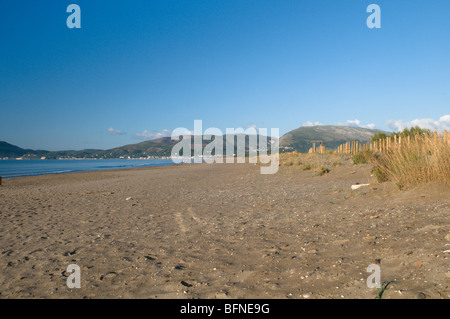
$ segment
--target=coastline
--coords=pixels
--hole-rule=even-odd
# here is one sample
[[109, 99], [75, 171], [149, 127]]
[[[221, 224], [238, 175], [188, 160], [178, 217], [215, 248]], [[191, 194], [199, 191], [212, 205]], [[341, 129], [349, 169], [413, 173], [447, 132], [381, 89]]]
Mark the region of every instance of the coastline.
[[0, 176], [6, 179], [29, 176], [36, 176], [54, 174], [61, 174], [88, 171], [99, 171], [113, 169], [118, 169], [140, 167], [145, 167], [162, 166], [175, 165], [172, 160], [168, 159], [53, 159], [51, 160], [8, 160], [7, 162], [3, 161], [0, 162]]

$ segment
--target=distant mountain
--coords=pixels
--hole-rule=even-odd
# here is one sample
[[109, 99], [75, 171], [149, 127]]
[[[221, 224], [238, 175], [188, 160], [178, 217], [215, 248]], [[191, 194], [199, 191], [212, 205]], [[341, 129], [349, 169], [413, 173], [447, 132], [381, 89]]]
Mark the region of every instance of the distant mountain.
[[33, 154], [36, 152], [33, 150], [20, 148], [20, 147], [13, 145], [3, 141], [0, 141], [0, 157], [4, 157], [15, 158], [20, 157], [26, 154]]
[[312, 146], [314, 140], [318, 141], [319, 140], [323, 141], [323, 145], [328, 149], [334, 149], [345, 142], [352, 141], [366, 142], [370, 141], [371, 137], [377, 133], [383, 132], [379, 130], [356, 127], [342, 126], [321, 125], [319, 126], [310, 126], [300, 127], [287, 133], [280, 138], [280, 151], [290, 151], [307, 152]]
[[[169, 137], [164, 137], [158, 139], [141, 142], [136, 144], [132, 144], [104, 151], [105, 155], [110, 157], [127, 156], [135, 157], [146, 156], [171, 156], [173, 146], [180, 141], [173, 140]], [[223, 138], [223, 153], [225, 156], [227, 147], [233, 147], [228, 144], [227, 135], [223, 135], [215, 138]], [[246, 140], [245, 149], [247, 154], [249, 150], [249, 138], [247, 135], [244, 140]], [[193, 155], [194, 145], [194, 137], [191, 135], [191, 155]], [[237, 134], [234, 138], [234, 154], [237, 150]], [[211, 140], [203, 140], [202, 147], [203, 148], [213, 141]], [[270, 137], [267, 137], [267, 145], [262, 145], [261, 148], [267, 148], [271, 141]]]
[[[16, 158], [21, 157], [34, 159], [44, 157], [48, 159], [57, 158], [122, 158], [161, 157], [167, 157], [171, 156], [173, 146], [179, 142], [168, 137], [164, 137], [153, 140], [149, 140], [134, 144], [131, 144], [106, 150], [93, 149], [77, 150], [52, 151], [34, 150], [26, 150], [14, 145], [4, 142], [0, 142], [0, 158]], [[223, 138], [223, 154], [226, 155], [226, 150], [229, 146], [225, 135], [216, 138]], [[271, 138], [268, 136], [266, 145], [262, 145], [259, 147], [267, 149], [271, 142]], [[194, 145], [194, 138], [191, 136], [191, 155], [193, 155]], [[246, 136], [246, 155], [249, 150], [248, 136]], [[203, 140], [203, 148], [211, 142], [211, 140]], [[235, 135], [234, 152], [236, 154], [237, 144], [237, 138]]]
[[106, 155], [114, 158], [122, 156], [138, 157], [145, 156], [170, 156], [172, 147], [179, 142], [173, 140], [169, 137], [164, 137], [156, 139], [144, 141], [139, 143], [127, 145], [111, 149], [104, 151]]
[[[106, 150], [95, 149], [52, 151], [24, 149], [6, 142], [0, 142], [0, 158], [16, 158], [21, 157], [34, 159], [43, 157], [51, 159], [52, 158], [116, 158], [167, 157], [171, 156], [172, 147], [179, 142], [168, 137], [164, 137], [153, 140], [149, 140], [134, 144], [127, 145]], [[348, 141], [356, 141], [365, 142], [369, 141], [373, 135], [382, 131], [378, 130], [343, 126], [324, 126], [301, 127], [283, 135], [280, 140], [280, 151], [292, 151], [307, 152], [312, 146], [312, 140], [321, 140], [327, 149], [333, 149]], [[231, 147], [227, 142], [226, 135], [223, 135], [223, 154], [226, 155], [226, 149]], [[266, 145], [259, 145], [258, 149], [270, 149], [271, 142], [271, 138], [268, 136]], [[249, 150], [248, 143], [249, 137], [246, 135], [246, 155]], [[235, 136], [234, 148], [233, 152], [236, 153], [237, 137]], [[211, 140], [203, 140], [203, 147], [209, 144]], [[191, 137], [191, 155], [193, 155], [193, 137]]]

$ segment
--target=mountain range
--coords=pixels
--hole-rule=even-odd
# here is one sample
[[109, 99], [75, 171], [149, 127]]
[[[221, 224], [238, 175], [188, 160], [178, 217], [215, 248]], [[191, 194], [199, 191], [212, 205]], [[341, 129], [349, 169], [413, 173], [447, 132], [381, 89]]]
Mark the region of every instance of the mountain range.
[[[168, 137], [164, 137], [156, 139], [145, 141], [138, 143], [105, 150], [95, 149], [52, 151], [24, 149], [6, 142], [0, 141], [0, 159], [5, 158], [16, 159], [14, 158], [33, 159], [37, 159], [44, 158], [48, 159], [63, 158], [149, 158], [170, 157], [173, 146], [179, 142]], [[233, 148], [233, 152], [237, 154], [237, 137], [234, 135], [234, 145], [231, 147], [226, 135], [217, 137], [223, 139], [223, 154], [225, 155], [228, 148]], [[248, 154], [249, 150], [249, 137], [244, 135], [245, 141], [245, 153]], [[267, 144], [258, 147], [270, 150], [271, 138], [267, 136]], [[194, 137], [191, 135], [191, 152], [190, 156], [194, 155]], [[202, 144], [202, 149], [212, 141], [213, 140], [204, 140]], [[213, 155], [216, 155], [213, 150]]]
[[[25, 158], [36, 159], [44, 157], [48, 159], [57, 158], [127, 158], [170, 157], [172, 148], [179, 141], [173, 140], [169, 137], [163, 137], [157, 139], [140, 142], [106, 150], [96, 149], [53, 151], [24, 149], [6, 142], [0, 141], [0, 158]], [[281, 152], [295, 151], [302, 152], [307, 152], [312, 146], [312, 141], [323, 141], [323, 145], [328, 149], [337, 148], [340, 144], [350, 141], [368, 142], [373, 135], [383, 131], [356, 127], [340, 126], [331, 126], [323, 125], [318, 126], [301, 127], [287, 133], [281, 137], [279, 143]], [[224, 148], [223, 155], [227, 146], [226, 135], [222, 136]], [[271, 138], [269, 137], [265, 146], [259, 146], [259, 148], [267, 148], [271, 143]], [[246, 153], [248, 153], [248, 135], [246, 138]], [[212, 141], [203, 141], [203, 147]], [[236, 153], [236, 141], [233, 149]], [[191, 143], [193, 146], [193, 139]]]
[[383, 131], [375, 129], [371, 129], [358, 127], [346, 126], [318, 125], [320, 126], [306, 126], [295, 129], [287, 133], [280, 138], [280, 150], [289, 151], [307, 152], [312, 147], [313, 141], [322, 141], [326, 149], [335, 149], [342, 144], [349, 141], [358, 141], [362, 143], [370, 141], [372, 136]]

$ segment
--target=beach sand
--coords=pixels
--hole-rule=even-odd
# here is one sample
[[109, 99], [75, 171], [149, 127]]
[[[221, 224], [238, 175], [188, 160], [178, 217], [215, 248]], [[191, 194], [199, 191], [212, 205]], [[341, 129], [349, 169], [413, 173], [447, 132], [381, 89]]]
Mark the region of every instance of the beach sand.
[[[450, 298], [449, 238], [450, 188], [438, 183], [401, 191], [392, 183], [376, 183], [370, 173], [370, 165], [343, 165], [322, 176], [294, 167], [281, 167], [278, 173], [271, 175], [260, 175], [260, 166], [251, 164], [189, 164], [176, 166], [76, 173], [7, 179], [0, 188], [0, 298], [311, 298], [376, 298], [377, 289], [367, 287], [368, 265], [379, 263], [382, 281], [397, 281], [383, 294], [383, 298]], [[81, 288], [67, 288], [67, 268], [70, 264], [79, 265], [81, 270]], [[357, 183], [371, 185], [352, 191], [350, 186]]]

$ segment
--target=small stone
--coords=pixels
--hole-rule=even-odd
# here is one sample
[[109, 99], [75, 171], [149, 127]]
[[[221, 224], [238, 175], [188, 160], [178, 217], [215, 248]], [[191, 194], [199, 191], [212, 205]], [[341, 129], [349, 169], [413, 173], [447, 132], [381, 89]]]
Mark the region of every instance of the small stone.
[[181, 281], [181, 284], [186, 287], [192, 287], [193, 285], [188, 283], [184, 281]]
[[449, 241], [450, 243], [450, 234], [447, 234], [445, 237], [446, 241]]
[[303, 297], [303, 298], [307, 299], [311, 297], [312, 293], [310, 292], [308, 293], [306, 293], [302, 295]]
[[351, 186], [351, 189], [354, 190], [359, 189], [361, 187], [369, 186], [369, 184], [361, 184], [357, 183], [357, 184]]
[[420, 292], [418, 295], [418, 299], [426, 299], [427, 297], [424, 293]]
[[104, 275], [100, 276], [100, 280], [102, 280], [112, 278], [116, 276], [118, 274], [115, 272], [109, 272]]

